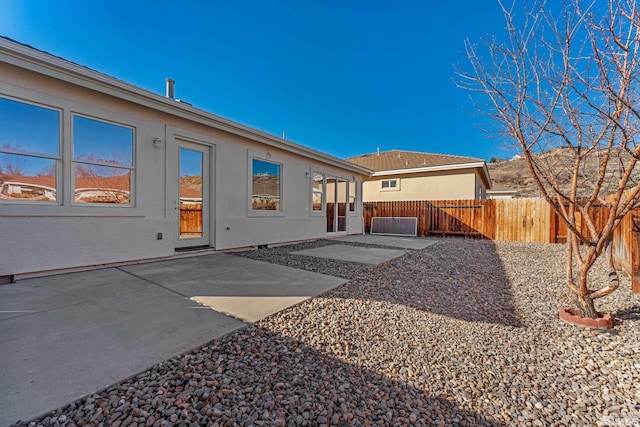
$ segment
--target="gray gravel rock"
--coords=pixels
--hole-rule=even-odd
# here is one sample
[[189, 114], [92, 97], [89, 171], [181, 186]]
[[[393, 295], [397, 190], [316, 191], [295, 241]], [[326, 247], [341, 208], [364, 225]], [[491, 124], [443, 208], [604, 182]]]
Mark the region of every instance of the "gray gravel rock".
[[[558, 321], [558, 308], [572, 303], [564, 284], [564, 246], [451, 239], [442, 239], [434, 247], [412, 252], [376, 267], [289, 254], [294, 251], [327, 245], [333, 242], [321, 241], [244, 252], [237, 255], [350, 279], [347, 284], [207, 344], [197, 350], [166, 361], [116, 385], [32, 421], [15, 425], [46, 426], [115, 425], [124, 426], [212, 425], [217, 426], [307, 426], [331, 425], [388, 426], [421, 425], [634, 426], [640, 423], [640, 295], [631, 294], [629, 282], [623, 278], [620, 290], [598, 302], [598, 308], [614, 314], [614, 331], [583, 330]], [[603, 264], [594, 267], [593, 278], [607, 278]]]

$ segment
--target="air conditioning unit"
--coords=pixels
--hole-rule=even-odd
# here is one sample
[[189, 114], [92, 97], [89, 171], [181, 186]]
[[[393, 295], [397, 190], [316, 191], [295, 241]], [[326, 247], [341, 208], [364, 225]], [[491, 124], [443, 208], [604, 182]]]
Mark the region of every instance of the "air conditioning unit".
[[404, 236], [417, 236], [417, 217], [373, 217], [371, 220], [371, 225], [370, 234]]

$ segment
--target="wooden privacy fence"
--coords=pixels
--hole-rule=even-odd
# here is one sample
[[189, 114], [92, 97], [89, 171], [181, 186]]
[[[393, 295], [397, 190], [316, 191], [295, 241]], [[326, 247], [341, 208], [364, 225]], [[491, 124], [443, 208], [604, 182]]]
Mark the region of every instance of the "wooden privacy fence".
[[201, 235], [203, 230], [202, 203], [180, 203], [180, 235], [184, 237]]
[[437, 201], [364, 202], [365, 229], [369, 231], [372, 217], [418, 217], [418, 236], [432, 235], [460, 236], [498, 240], [533, 242], [549, 242], [554, 241], [555, 236], [551, 236], [552, 224], [551, 211], [547, 203], [540, 199], [511, 199], [507, 200], [459, 200]]
[[[364, 202], [364, 214], [365, 230], [369, 233], [372, 217], [418, 217], [418, 227], [417, 236], [437, 235], [444, 236], [460, 236], [505, 241], [548, 243], [556, 243], [565, 242], [567, 237], [567, 227], [545, 200], [533, 198], [514, 199], [428, 201]], [[613, 259], [616, 267], [631, 276], [634, 292], [640, 292], [640, 208], [631, 211], [623, 220], [615, 231], [613, 239]], [[590, 215], [596, 228], [602, 229], [607, 221], [608, 207], [597, 205], [592, 208]], [[586, 221], [578, 215], [578, 223], [582, 230], [586, 230]]]
[[613, 260], [615, 268], [631, 274], [632, 279], [633, 292], [640, 292], [640, 230], [638, 227], [640, 224], [640, 217], [639, 210], [635, 210], [625, 217], [616, 229], [612, 240], [613, 250]]

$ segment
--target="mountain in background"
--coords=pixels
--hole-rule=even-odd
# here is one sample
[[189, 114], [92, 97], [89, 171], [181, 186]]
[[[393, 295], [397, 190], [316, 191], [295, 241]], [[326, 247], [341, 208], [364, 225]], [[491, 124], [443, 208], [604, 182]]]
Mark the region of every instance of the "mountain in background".
[[[541, 194], [530, 173], [525, 160], [516, 155], [514, 158], [508, 160], [492, 158], [488, 166], [493, 189], [514, 189], [519, 191], [517, 197], [541, 197]], [[559, 148], [538, 155], [539, 159], [550, 166], [557, 178], [563, 191], [568, 192], [570, 185], [572, 166], [572, 157], [568, 148]], [[603, 187], [600, 194], [604, 196], [613, 193], [630, 157], [628, 153], [621, 150], [615, 150], [615, 159], [609, 161], [607, 168], [607, 178], [603, 183]], [[601, 164], [603, 151], [593, 151], [584, 163], [578, 187], [579, 196], [589, 196], [594, 186], [592, 177], [596, 176]], [[640, 182], [640, 162], [634, 169], [630, 183], [630, 187]]]

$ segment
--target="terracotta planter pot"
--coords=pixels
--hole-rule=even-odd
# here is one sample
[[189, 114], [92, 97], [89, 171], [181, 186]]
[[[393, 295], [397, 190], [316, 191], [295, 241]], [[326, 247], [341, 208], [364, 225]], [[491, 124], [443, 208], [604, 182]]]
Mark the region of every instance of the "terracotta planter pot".
[[559, 318], [567, 323], [582, 327], [601, 329], [612, 329], [612, 319], [609, 313], [598, 313], [598, 318], [594, 319], [588, 318], [584, 318], [580, 316], [580, 308], [561, 307], [559, 311]]

